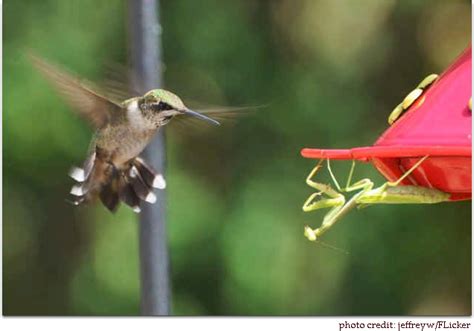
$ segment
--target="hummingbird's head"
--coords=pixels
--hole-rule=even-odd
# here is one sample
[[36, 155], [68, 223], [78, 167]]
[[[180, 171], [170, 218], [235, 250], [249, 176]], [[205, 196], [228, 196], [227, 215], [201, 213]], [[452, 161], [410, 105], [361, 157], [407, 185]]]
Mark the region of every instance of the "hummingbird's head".
[[155, 89], [146, 93], [138, 102], [139, 107], [144, 114], [158, 120], [158, 125], [166, 125], [174, 116], [181, 115], [189, 115], [207, 121], [219, 126], [219, 122], [200, 113], [193, 111], [186, 107], [180, 98], [171, 92], [161, 89]]

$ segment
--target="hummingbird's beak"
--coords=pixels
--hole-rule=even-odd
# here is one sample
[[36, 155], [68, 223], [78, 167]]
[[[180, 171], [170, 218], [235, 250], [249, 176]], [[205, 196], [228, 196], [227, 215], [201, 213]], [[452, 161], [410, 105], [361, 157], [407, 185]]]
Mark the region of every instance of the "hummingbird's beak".
[[211, 118], [195, 111], [194, 111], [187, 108], [184, 110], [184, 114], [190, 115], [197, 118], [204, 120], [211, 123], [215, 125], [220, 125], [220, 123], [218, 121]]

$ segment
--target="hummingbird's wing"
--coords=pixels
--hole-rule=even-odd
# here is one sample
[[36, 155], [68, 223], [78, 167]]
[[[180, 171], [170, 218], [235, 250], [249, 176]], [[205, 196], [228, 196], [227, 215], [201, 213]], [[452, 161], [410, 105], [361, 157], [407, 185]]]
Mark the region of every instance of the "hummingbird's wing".
[[91, 123], [96, 128], [103, 127], [110, 119], [112, 112], [122, 109], [119, 104], [92, 89], [91, 84], [84, 81], [61, 69], [41, 58], [33, 54], [29, 53], [29, 57], [34, 65], [57, 89], [64, 98], [77, 112], [81, 116]]
[[[200, 113], [210, 117], [221, 122], [228, 125], [233, 124], [239, 120], [245, 117], [251, 116], [256, 114], [259, 109], [267, 107], [267, 105], [260, 105], [258, 106], [252, 106], [230, 107], [229, 106], [223, 107], [208, 107], [203, 109], [196, 107], [191, 107], [191, 109], [195, 110]], [[205, 129], [209, 126], [203, 126], [201, 121], [193, 117], [185, 116], [178, 116], [172, 121], [180, 126], [192, 126], [196, 129]], [[186, 129], [186, 133], [190, 132]]]
[[198, 112], [212, 117], [213, 118], [221, 120], [233, 120], [248, 116], [254, 114], [260, 108], [267, 107], [265, 106], [244, 106], [240, 107], [219, 107], [201, 110], [197, 110]]

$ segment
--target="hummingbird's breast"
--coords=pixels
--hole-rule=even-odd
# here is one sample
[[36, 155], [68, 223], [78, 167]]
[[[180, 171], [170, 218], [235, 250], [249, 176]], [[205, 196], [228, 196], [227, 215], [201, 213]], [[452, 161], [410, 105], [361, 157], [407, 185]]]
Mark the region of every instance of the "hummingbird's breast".
[[112, 162], [117, 168], [119, 168], [130, 160], [138, 156], [148, 144], [156, 132], [158, 130], [143, 130], [125, 125], [108, 125], [108, 126], [99, 131], [96, 136], [96, 146], [105, 152], [109, 159], [108, 161]]
[[138, 156], [148, 144], [158, 129], [156, 125], [147, 121], [138, 109], [136, 101], [133, 101], [123, 108], [123, 113], [114, 120], [98, 131], [96, 135], [96, 146], [105, 152], [109, 156], [109, 160], [118, 168], [132, 159]]
[[132, 99], [124, 105], [123, 112], [110, 122], [103, 128], [98, 131], [96, 135], [96, 146], [102, 150], [110, 161], [118, 168], [132, 159], [138, 156], [148, 144], [157, 131], [158, 127], [154, 122], [147, 119], [140, 110], [136, 99]]

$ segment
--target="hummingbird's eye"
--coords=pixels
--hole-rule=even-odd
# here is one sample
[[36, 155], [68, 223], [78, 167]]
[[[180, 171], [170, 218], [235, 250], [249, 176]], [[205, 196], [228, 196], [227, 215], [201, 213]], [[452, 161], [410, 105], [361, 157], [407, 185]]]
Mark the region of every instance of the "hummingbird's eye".
[[160, 110], [158, 111], [165, 110], [171, 110], [174, 108], [172, 107], [168, 104], [164, 102], [160, 101], [157, 106], [156, 104], [154, 107], [155, 110]]

